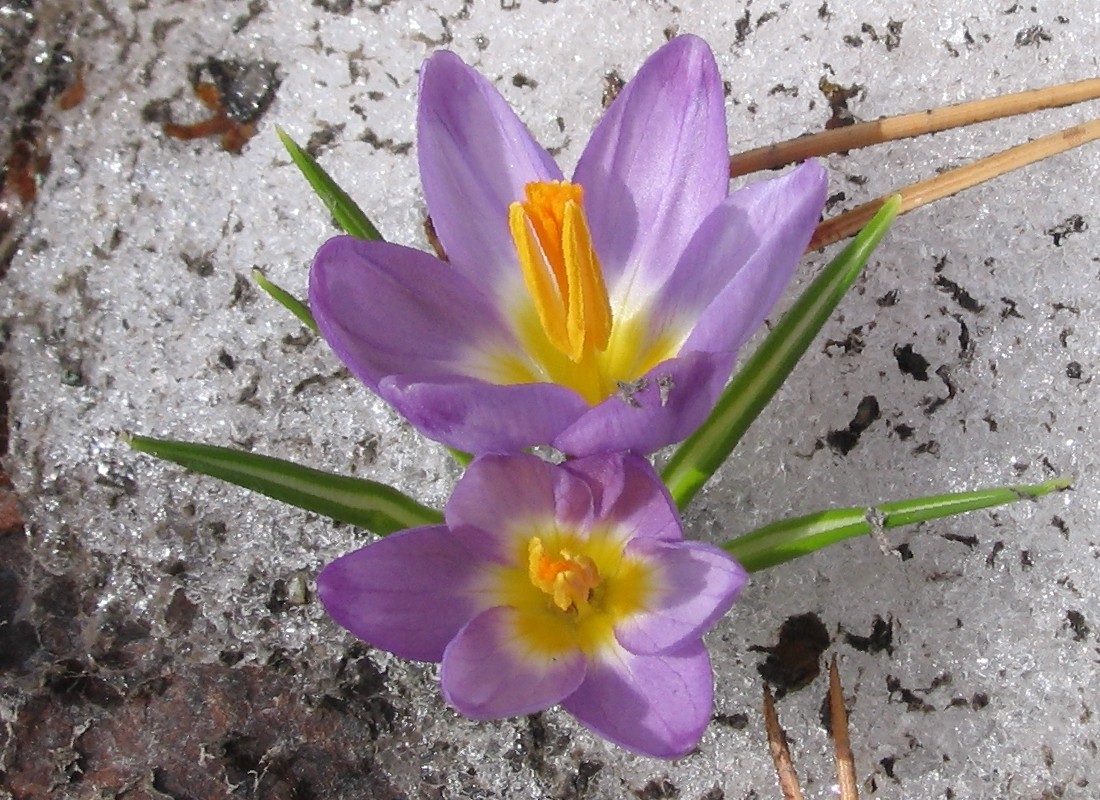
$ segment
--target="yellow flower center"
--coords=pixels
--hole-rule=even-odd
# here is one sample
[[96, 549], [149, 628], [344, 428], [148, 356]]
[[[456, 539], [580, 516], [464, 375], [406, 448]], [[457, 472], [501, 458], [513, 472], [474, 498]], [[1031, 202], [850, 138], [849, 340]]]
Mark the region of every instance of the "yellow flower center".
[[498, 567], [491, 573], [488, 603], [513, 607], [517, 612], [516, 643], [523, 652], [548, 657], [579, 650], [589, 655], [598, 653], [614, 643], [614, 627], [620, 620], [645, 608], [656, 590], [656, 577], [645, 562], [623, 555], [624, 540], [610, 530], [597, 530], [582, 538], [551, 523], [535, 524], [528, 528], [534, 535], [519, 537], [512, 565]]
[[593, 250], [587, 220], [582, 207], [583, 191], [581, 186], [565, 182], [538, 182], [525, 185], [526, 200], [512, 203], [509, 210], [509, 223], [525, 282], [545, 334], [553, 346], [575, 363], [607, 349], [612, 325], [612, 315], [599, 261]]
[[531, 538], [528, 543], [529, 578], [532, 584], [551, 596], [555, 605], [563, 612], [588, 607], [593, 591], [600, 583], [599, 571], [592, 559], [584, 555], [575, 555], [567, 549], [560, 549], [557, 560], [548, 556], [540, 538], [536, 536]]

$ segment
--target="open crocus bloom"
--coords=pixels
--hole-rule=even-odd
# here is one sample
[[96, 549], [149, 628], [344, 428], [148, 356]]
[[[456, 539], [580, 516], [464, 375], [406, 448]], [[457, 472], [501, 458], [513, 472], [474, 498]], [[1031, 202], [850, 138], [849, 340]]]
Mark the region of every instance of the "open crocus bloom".
[[450, 264], [411, 248], [338, 236], [319, 249], [311, 273], [310, 304], [322, 334], [349, 369], [431, 438], [472, 453], [507, 452], [546, 443], [574, 456], [625, 449], [645, 454], [686, 437], [705, 419], [730, 374], [737, 351], [770, 311], [808, 243], [825, 201], [824, 170], [811, 162], [780, 178], [762, 181], [728, 196], [728, 157], [722, 85], [711, 51], [698, 37], [676, 37], [651, 56], [610, 106], [583, 153], [569, 182], [491, 84], [450, 52], [437, 52], [426, 61], [421, 74], [418, 149], [426, 205]]
[[729, 609], [747, 577], [741, 567], [718, 547], [685, 540], [666, 489], [644, 457], [620, 453], [591, 456], [557, 466], [528, 455], [488, 455], [475, 460], [460, 480], [446, 508], [444, 525], [403, 530], [326, 565], [317, 580], [319, 595], [331, 617], [360, 638], [408, 659], [440, 662], [444, 697], [460, 712], [480, 720], [526, 714], [559, 704], [597, 733], [633, 751], [654, 757], [674, 758], [689, 752], [698, 742], [712, 712], [713, 675], [701, 636]]

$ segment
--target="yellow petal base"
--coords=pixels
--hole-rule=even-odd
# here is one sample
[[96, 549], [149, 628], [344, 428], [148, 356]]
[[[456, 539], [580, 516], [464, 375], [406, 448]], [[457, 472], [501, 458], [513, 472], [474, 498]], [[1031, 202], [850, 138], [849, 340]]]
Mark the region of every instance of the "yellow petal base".
[[493, 602], [517, 609], [516, 637], [526, 653], [549, 658], [579, 650], [589, 656], [595, 655], [614, 644], [614, 626], [622, 619], [645, 608], [652, 593], [653, 574], [647, 564], [623, 554], [624, 539], [610, 531], [597, 532], [586, 539], [552, 526], [532, 526], [540, 534], [523, 539], [523, 552], [516, 552], [515, 566], [498, 568], [493, 578]]
[[618, 320], [613, 313], [601, 265], [594, 250], [584, 209], [582, 186], [566, 182], [539, 182], [526, 185], [524, 200], [510, 204], [509, 225], [529, 299], [516, 312], [516, 331], [532, 363], [502, 356], [493, 360], [492, 371], [500, 383], [552, 382], [572, 388], [593, 406], [610, 396], [623, 383], [632, 383], [660, 362], [674, 356], [683, 340], [680, 334], [653, 330], [643, 312]]

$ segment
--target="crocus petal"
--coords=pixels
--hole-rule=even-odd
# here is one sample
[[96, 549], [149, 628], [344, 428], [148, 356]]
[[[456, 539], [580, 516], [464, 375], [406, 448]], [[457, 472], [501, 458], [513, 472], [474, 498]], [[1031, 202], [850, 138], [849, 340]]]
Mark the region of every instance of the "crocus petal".
[[577, 690], [562, 702], [562, 706], [594, 732], [636, 753], [659, 758], [677, 758], [691, 751], [698, 743], [711, 716], [713, 703], [713, 680], [709, 658], [701, 640], [696, 640], [673, 652], [659, 655], [641, 656], [617, 648], [606, 658], [590, 663], [585, 680]]
[[344, 556], [326, 566], [317, 577], [318, 594], [328, 613], [341, 625], [363, 640], [407, 659], [438, 662], [442, 659], [446, 646], [478, 611], [475, 589], [481, 563], [442, 525], [402, 531]]
[[397, 409], [415, 427], [430, 438], [466, 452], [477, 453], [518, 452], [528, 447], [549, 442], [588, 408], [583, 399], [571, 389], [549, 383], [505, 385], [496, 385], [477, 380], [459, 378], [429, 381], [396, 376], [383, 380], [378, 387], [378, 394]]
[[647, 610], [630, 616], [616, 625], [616, 636], [621, 645], [635, 654], [654, 654], [677, 648], [685, 642], [698, 639], [722, 616], [729, 610], [748, 578], [743, 568], [721, 549], [702, 542], [681, 542], [670, 544], [648, 540], [634, 540], [626, 548], [628, 554], [642, 559], [654, 568], [659, 586], [657, 596], [649, 601]]
[[575, 456], [629, 449], [636, 453], [649, 453], [688, 436], [701, 424], [712, 409], [731, 372], [733, 356], [727, 353], [690, 353], [661, 363], [630, 387], [626, 387], [591, 409], [553, 440], [553, 446]]
[[417, 148], [425, 201], [435, 229], [453, 267], [488, 286], [499, 287], [520, 279], [515, 250], [508, 224], [508, 206], [523, 197], [526, 182], [560, 180], [562, 174], [553, 160], [537, 142], [494, 87], [487, 80], [452, 53], [443, 51], [433, 54], [423, 65], [419, 94], [418, 135]]
[[318, 251], [311, 270], [309, 299], [313, 314], [326, 341], [354, 374], [376, 391], [383, 376], [397, 374], [447, 378], [460, 374], [464, 366], [472, 369], [494, 349], [499, 353], [519, 349], [486, 296], [463, 276], [431, 256], [415, 249], [343, 236], [328, 241]]
[[[584, 187], [586, 208], [595, 250], [601, 260], [608, 286], [630, 277], [631, 292], [639, 291], [643, 296], [663, 282], [703, 218], [726, 196], [728, 185], [728, 152], [722, 83], [712, 54], [705, 42], [693, 36], [679, 36], [652, 55], [620, 93], [601, 120], [578, 163], [573, 180]], [[620, 311], [628, 310], [640, 300], [619, 297]]]
[[807, 162], [784, 177], [757, 182], [735, 193], [704, 221], [659, 301], [665, 314], [673, 309], [697, 318], [694, 329], [683, 346], [683, 351], [736, 351], [762, 323], [792, 276], [818, 223], [826, 197], [827, 179], [823, 168], [817, 162]]
[[526, 559], [526, 543], [531, 536], [542, 534], [541, 527], [582, 527], [592, 513], [592, 496], [587, 484], [566, 471], [535, 456], [527, 455], [506, 456], [490, 455], [481, 457], [472, 462], [447, 503], [446, 524], [461, 538], [466, 546], [483, 557], [504, 564], [515, 564], [518, 558]]
[[677, 541], [683, 536], [679, 518], [666, 487], [648, 460], [626, 451], [596, 455], [564, 462], [563, 468], [586, 481], [594, 499], [593, 518], [612, 523], [617, 528], [629, 532], [631, 539]]
[[587, 661], [578, 649], [553, 657], [532, 653], [526, 648], [519, 632], [520, 614], [513, 608], [497, 607], [483, 612], [466, 625], [445, 651], [441, 669], [441, 682], [444, 698], [459, 712], [475, 719], [489, 719], [528, 714], [555, 705], [574, 691], [584, 679]]

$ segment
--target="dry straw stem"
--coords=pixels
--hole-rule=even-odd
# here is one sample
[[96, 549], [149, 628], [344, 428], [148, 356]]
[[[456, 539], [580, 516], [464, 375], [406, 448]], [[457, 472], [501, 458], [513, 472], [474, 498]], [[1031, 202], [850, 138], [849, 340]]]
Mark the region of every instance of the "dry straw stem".
[[765, 683], [763, 695], [763, 713], [770, 751], [775, 767], [779, 785], [785, 800], [804, 800], [796, 772], [791, 757], [786, 736], [779, 722], [770, 688]]
[[1100, 78], [1086, 80], [891, 117], [826, 131], [762, 147], [732, 156], [730, 160], [730, 178], [766, 169], [773, 169], [812, 157], [852, 150], [890, 141], [913, 137], [1000, 118], [1070, 105], [1100, 97]]
[[[892, 193], [901, 195], [902, 199], [899, 215], [959, 192], [1014, 170], [1100, 138], [1100, 118], [1041, 138], [958, 168], [947, 171], [933, 178], [910, 185]], [[885, 202], [886, 197], [881, 197], [821, 223], [817, 228], [807, 249], [812, 250], [822, 248], [855, 234], [868, 222]]]
[[[856, 772], [850, 744], [847, 712], [835, 654], [830, 663], [828, 701], [831, 731], [834, 742], [834, 757], [837, 774], [837, 784], [840, 800], [859, 800]], [[779, 722], [770, 688], [765, 682], [763, 693], [763, 714], [770, 752], [773, 760], [780, 789], [785, 800], [805, 800], [790, 753], [786, 735]]]
[[850, 745], [847, 713], [835, 654], [830, 663], [828, 700], [832, 733], [834, 741], [834, 752], [840, 800], [858, 800], [858, 791], [854, 760]]

